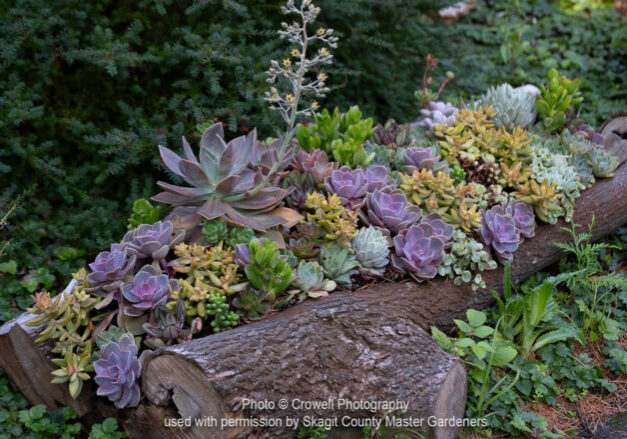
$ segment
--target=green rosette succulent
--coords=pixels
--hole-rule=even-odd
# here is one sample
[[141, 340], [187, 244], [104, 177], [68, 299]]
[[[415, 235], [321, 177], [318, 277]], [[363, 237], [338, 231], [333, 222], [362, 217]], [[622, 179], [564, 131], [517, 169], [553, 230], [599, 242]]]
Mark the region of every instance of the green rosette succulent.
[[535, 101], [535, 107], [540, 115], [544, 129], [550, 132], [554, 132], [563, 127], [578, 109], [583, 100], [583, 96], [579, 90], [581, 83], [580, 79], [571, 80], [562, 76], [558, 76], [558, 72], [554, 69], [550, 69], [547, 74], [548, 84], [540, 86], [541, 92], [541, 96]]
[[205, 237], [206, 241], [210, 244], [216, 244], [226, 239], [228, 235], [228, 227], [226, 222], [221, 218], [217, 218], [205, 222], [202, 228], [202, 232]]
[[254, 231], [249, 227], [235, 227], [231, 229], [231, 230], [226, 242], [231, 248], [235, 248], [239, 244], [244, 244], [248, 245], [255, 237]]
[[266, 294], [266, 301], [273, 302], [277, 295], [287, 289], [287, 288], [293, 280], [294, 276], [286, 257], [281, 255], [277, 242], [271, 242], [266, 238], [261, 239], [252, 240], [248, 246], [249, 256], [249, 261], [245, 268], [245, 272], [248, 280], [255, 289], [262, 291]]
[[352, 284], [351, 277], [350, 277], [354, 270], [358, 265], [357, 261], [349, 248], [344, 248], [336, 244], [329, 246], [322, 246], [319, 257], [324, 273], [327, 278], [336, 282], [342, 286], [350, 288]]
[[518, 126], [524, 128], [531, 126], [536, 119], [537, 113], [535, 106], [535, 102], [536, 98], [534, 94], [528, 92], [523, 89], [515, 89], [510, 84], [504, 83], [499, 86], [490, 88], [487, 91], [480, 99], [481, 105], [489, 105], [493, 107], [497, 114], [493, 117], [496, 128], [501, 127], [512, 128]]
[[309, 297], [315, 297], [313, 298], [324, 296], [336, 288], [336, 282], [326, 279], [324, 273], [323, 269], [318, 262], [314, 261], [309, 262], [301, 260], [296, 270], [296, 277], [293, 282], [292, 285], [304, 293]]
[[238, 313], [245, 319], [250, 320], [257, 320], [262, 318], [270, 311], [271, 305], [266, 299], [266, 294], [264, 291], [248, 288], [237, 295], [233, 300], [232, 305], [236, 308]]
[[382, 232], [371, 226], [369, 227], [360, 229], [357, 235], [352, 241], [352, 248], [355, 254], [355, 258], [358, 263], [358, 270], [363, 274], [367, 276], [380, 276], [384, 273], [389, 261], [389, 242]]

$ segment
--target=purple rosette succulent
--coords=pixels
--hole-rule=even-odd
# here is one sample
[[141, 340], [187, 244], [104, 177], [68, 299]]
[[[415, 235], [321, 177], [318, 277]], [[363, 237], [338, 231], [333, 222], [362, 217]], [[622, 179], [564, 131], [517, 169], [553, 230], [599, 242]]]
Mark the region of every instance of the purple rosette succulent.
[[531, 207], [523, 202], [515, 200], [510, 200], [508, 204], [504, 206], [506, 213], [514, 219], [515, 225], [522, 237], [531, 238], [535, 235], [534, 212]]
[[324, 184], [327, 190], [331, 193], [337, 194], [340, 198], [344, 206], [352, 209], [356, 209], [363, 205], [367, 190], [367, 183], [363, 169], [359, 168], [354, 170], [346, 166], [344, 166], [338, 170], [333, 171], [325, 180]]
[[522, 240], [514, 218], [506, 213], [502, 205], [497, 205], [488, 210], [483, 214], [480, 232], [483, 241], [487, 246], [491, 246], [497, 257], [502, 262], [506, 260], [512, 261], [514, 252], [515, 252]]
[[311, 174], [317, 184], [322, 184], [324, 181], [338, 166], [338, 162], [330, 162], [326, 153], [323, 150], [315, 149], [310, 152], [301, 150], [293, 157], [291, 164], [293, 168], [302, 173]]
[[138, 382], [141, 372], [141, 366], [137, 357], [138, 353], [132, 334], [123, 334], [117, 342], [113, 341], [105, 345], [100, 352], [100, 359], [94, 362], [94, 368], [96, 375], [94, 379], [98, 386], [97, 395], [106, 397], [115, 403], [116, 407], [121, 408], [129, 406], [133, 407], [138, 405], [141, 396]]
[[155, 261], [166, 257], [170, 249], [182, 241], [184, 237], [184, 230], [179, 230], [175, 233], [171, 221], [158, 221], [153, 224], [143, 224], [136, 228], [126, 233], [121, 243], [111, 245], [111, 251], [121, 250], [125, 250], [132, 255], [136, 255], [138, 259], [144, 259], [151, 258]]
[[394, 252], [391, 256], [393, 268], [402, 273], [408, 273], [419, 282], [425, 279], [432, 279], [437, 273], [437, 268], [443, 260], [444, 242], [440, 236], [436, 235], [430, 225], [426, 223], [422, 223], [403, 230], [394, 238]]
[[410, 147], [403, 151], [401, 155], [401, 159], [403, 171], [410, 175], [421, 169], [431, 169], [436, 170], [446, 165], [442, 162], [440, 162], [440, 157], [435, 154], [433, 148]]
[[120, 250], [114, 251], [104, 251], [98, 254], [94, 262], [88, 264], [91, 272], [87, 277], [87, 281], [91, 284], [97, 286], [101, 286], [105, 284], [111, 284], [120, 281], [125, 277], [131, 273], [135, 266], [136, 260], [136, 255], [129, 255], [126, 251]]
[[175, 292], [178, 288], [178, 282], [174, 279], [170, 279], [166, 274], [162, 274], [158, 269], [151, 265], [146, 265], [136, 274], [132, 284], [126, 284], [122, 289], [122, 294], [128, 303], [123, 306], [123, 310], [124, 314], [134, 317], [140, 316], [149, 311], [153, 308], [165, 304], [170, 296], [170, 288]]
[[441, 238], [446, 245], [453, 235], [454, 231], [454, 227], [444, 221], [440, 214], [434, 212], [425, 217], [421, 219], [420, 224], [428, 224], [431, 228], [433, 233]]
[[372, 192], [377, 189], [382, 190], [385, 188], [389, 188], [392, 189], [396, 188], [396, 181], [390, 178], [388, 170], [385, 166], [381, 165], [371, 165], [366, 168], [364, 172], [364, 176], [366, 180], [367, 184], [367, 191], [368, 193]]
[[421, 209], [413, 204], [409, 204], [405, 195], [400, 192], [384, 192], [376, 190], [372, 193], [368, 194], [365, 205], [361, 213], [362, 220], [369, 225], [379, 228], [386, 236], [390, 236], [390, 232], [397, 233], [404, 229], [406, 229], [418, 221], [422, 213]]

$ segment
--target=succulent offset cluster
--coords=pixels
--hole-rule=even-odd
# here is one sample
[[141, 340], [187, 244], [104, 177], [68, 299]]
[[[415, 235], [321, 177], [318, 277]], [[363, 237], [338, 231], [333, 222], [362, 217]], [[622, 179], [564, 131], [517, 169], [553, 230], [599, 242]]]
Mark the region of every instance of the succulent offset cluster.
[[441, 124], [451, 125], [455, 122], [458, 109], [449, 103], [434, 101], [428, 103], [427, 109], [420, 109], [421, 117], [418, 121], [418, 127], [425, 129], [429, 134], [433, 133], [434, 127]]
[[336, 241], [342, 246], [346, 247], [350, 246], [350, 240], [356, 236], [357, 232], [357, 215], [354, 210], [346, 209], [342, 204], [341, 198], [335, 194], [330, 194], [326, 197], [318, 192], [312, 192], [307, 195], [306, 207], [314, 212], [312, 213], [307, 213], [307, 221], [317, 224], [325, 233], [325, 239], [331, 241]]
[[479, 288], [485, 288], [486, 285], [482, 278], [480, 273], [476, 273], [473, 278], [473, 272], [495, 269], [497, 265], [488, 252], [484, 251], [484, 246], [460, 230], [456, 230], [453, 234], [450, 248], [445, 250], [442, 262], [438, 268], [438, 275], [445, 276], [454, 279], [454, 285], [460, 285], [463, 283], [471, 283], [471, 287], [474, 292]]

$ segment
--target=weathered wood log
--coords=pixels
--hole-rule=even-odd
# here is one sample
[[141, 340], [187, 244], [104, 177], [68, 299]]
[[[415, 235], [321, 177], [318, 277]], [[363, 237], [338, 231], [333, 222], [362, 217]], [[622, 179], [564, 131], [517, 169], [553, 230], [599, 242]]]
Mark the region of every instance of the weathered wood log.
[[[279, 401], [281, 397], [318, 400], [329, 396], [354, 400], [378, 398], [409, 401], [408, 415], [459, 413], [459, 406], [463, 406], [463, 372], [456, 361], [442, 353], [422, 331], [434, 325], [447, 330], [454, 318], [463, 318], [467, 308], [482, 309], [493, 302], [491, 290], [501, 291], [502, 272], [501, 268], [483, 274], [488, 287], [474, 293], [468, 287], [454, 287], [450, 281], [437, 280], [423, 283], [388, 283], [350, 293], [335, 293], [324, 299], [302, 303], [262, 321], [156, 352], [145, 365], [142, 386], [147, 398], [138, 409], [117, 411], [104, 399], [95, 397], [93, 387], [88, 385], [79, 399], [73, 402], [64, 386], [48, 384], [51, 367], [48, 356], [50, 345], [33, 345], [38, 329], [24, 326], [29, 317], [25, 315], [4, 325], [0, 330], [0, 363], [16, 386], [31, 402], [74, 407], [88, 424], [107, 416], [117, 416], [131, 437], [178, 438], [198, 437], [198, 428], [164, 428], [164, 418], [213, 417], [217, 420], [266, 416], [275, 417], [283, 413], [300, 417], [320, 412], [293, 409], [283, 412], [249, 407], [244, 409], [245, 398]], [[599, 239], [627, 222], [627, 165], [617, 169], [614, 179], [600, 180], [576, 201], [575, 222], [587, 225], [596, 214], [593, 240]], [[535, 238], [524, 242], [516, 253], [512, 269], [513, 282], [517, 282], [557, 261], [563, 253], [551, 243], [569, 241], [570, 235], [560, 229], [565, 223], [537, 227]], [[433, 437], [448, 437], [453, 429], [433, 427], [425, 424], [415, 429]], [[226, 428], [223, 437], [245, 437], [253, 428]], [[296, 433], [270, 429], [259, 433], [259, 437], [292, 437]], [[365, 412], [350, 412], [351, 417], [360, 417]], [[214, 437], [205, 428], [202, 437]]]

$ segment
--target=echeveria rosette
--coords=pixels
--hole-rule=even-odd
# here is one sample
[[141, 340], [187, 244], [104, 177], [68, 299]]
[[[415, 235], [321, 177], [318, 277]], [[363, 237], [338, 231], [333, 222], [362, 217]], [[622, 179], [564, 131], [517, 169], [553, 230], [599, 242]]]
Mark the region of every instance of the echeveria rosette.
[[394, 252], [391, 256], [392, 260], [392, 267], [402, 273], [406, 273], [410, 275], [417, 281], [434, 278], [437, 273], [437, 268], [442, 262], [445, 243], [442, 238], [434, 233], [430, 225], [426, 223], [421, 223], [401, 231], [394, 239]]
[[261, 186], [265, 176], [261, 169], [253, 170], [249, 168], [257, 146], [256, 130], [252, 130], [247, 136], [240, 136], [226, 143], [222, 124], [218, 123], [207, 129], [203, 134], [200, 141], [200, 151], [197, 158], [188, 142], [183, 138], [184, 158], [165, 147], [159, 146], [161, 156], [166, 166], [174, 173], [179, 176], [192, 187], [178, 186], [160, 181], [156, 183], [165, 190], [151, 198], [156, 201], [186, 208], [180, 210], [189, 214], [180, 217], [180, 222], [190, 228], [198, 224], [202, 217], [209, 220], [220, 217], [237, 226], [248, 226], [263, 233], [267, 228], [295, 220], [296, 212], [276, 209], [289, 191], [268, 184], [253, 194], [252, 190]]
[[137, 357], [138, 352], [132, 334], [123, 334], [117, 342], [113, 341], [105, 345], [100, 352], [100, 359], [94, 362], [94, 368], [96, 375], [94, 379], [98, 386], [97, 395], [104, 396], [115, 403], [116, 407], [120, 408], [137, 406], [141, 395], [138, 380], [141, 374], [141, 365]]
[[404, 229], [408, 228], [419, 220], [422, 213], [421, 209], [413, 204], [409, 204], [405, 195], [400, 192], [384, 192], [376, 189], [373, 193], [368, 194], [366, 201], [361, 213], [361, 216], [364, 222], [380, 229], [382, 233], [389, 237], [391, 233], [397, 233]]
[[440, 161], [440, 157], [436, 155], [433, 149], [431, 148], [411, 147], [404, 150], [401, 154], [401, 160], [403, 171], [410, 175], [421, 169], [427, 169], [438, 170], [444, 167], [445, 163]]
[[378, 190], [393, 190], [397, 185], [396, 181], [390, 178], [389, 172], [386, 166], [380, 165], [370, 165], [364, 171], [364, 176], [366, 181], [367, 187], [366, 189], [368, 193]]
[[301, 173], [312, 175], [316, 184], [322, 184], [327, 177], [331, 175], [332, 172], [338, 168], [338, 162], [329, 162], [328, 156], [325, 151], [318, 149], [314, 149], [310, 152], [301, 149], [293, 158], [291, 164], [293, 168]]
[[338, 170], [333, 171], [330, 176], [326, 178], [324, 184], [327, 190], [331, 193], [338, 195], [341, 199], [342, 205], [351, 209], [356, 209], [363, 205], [367, 190], [367, 182], [362, 168], [353, 169], [344, 166]]
[[502, 205], [497, 205], [486, 211], [483, 216], [481, 224], [480, 234], [485, 244], [493, 249], [498, 259], [502, 262], [513, 259], [513, 253], [515, 252], [522, 240], [514, 218], [506, 213]]
[[90, 263], [89, 267], [91, 271], [87, 276], [87, 280], [90, 284], [98, 289], [112, 290], [118, 287], [120, 282], [127, 276], [131, 275], [136, 263], [136, 255], [129, 255], [125, 250], [116, 250], [112, 251], [104, 251], [98, 254], [94, 262]]
[[455, 228], [451, 225], [445, 222], [440, 214], [434, 212], [425, 217], [421, 219], [420, 224], [428, 224], [431, 228], [433, 233], [441, 238], [445, 244], [446, 247], [454, 234]]
[[124, 303], [123, 310], [124, 314], [134, 317], [140, 316], [158, 306], [165, 305], [170, 296], [170, 289], [174, 291], [178, 290], [178, 282], [174, 279], [169, 279], [168, 275], [162, 273], [152, 265], [146, 265], [136, 274], [132, 284], [127, 284], [123, 286], [122, 291], [123, 298], [129, 303]]
[[173, 248], [184, 239], [184, 230], [178, 230], [175, 232], [171, 221], [158, 221], [153, 224], [143, 224], [136, 228], [126, 233], [121, 243], [111, 245], [111, 251], [124, 250], [131, 255], [135, 255], [139, 259], [146, 259], [151, 258], [155, 260], [165, 259], [171, 248]]
[[532, 208], [523, 202], [514, 200], [510, 200], [508, 204], [504, 206], [506, 213], [514, 219], [515, 225], [521, 236], [528, 238], [532, 238], [535, 234], [534, 212]]

